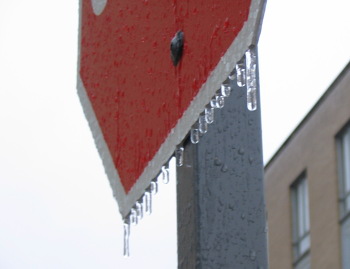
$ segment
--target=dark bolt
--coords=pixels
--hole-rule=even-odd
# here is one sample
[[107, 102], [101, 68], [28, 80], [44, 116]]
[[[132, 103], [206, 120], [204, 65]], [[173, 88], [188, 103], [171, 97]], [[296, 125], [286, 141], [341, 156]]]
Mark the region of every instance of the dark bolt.
[[171, 41], [170, 48], [171, 54], [171, 58], [174, 66], [178, 66], [177, 65], [181, 59], [183, 53], [184, 39], [184, 34], [182, 31], [178, 31], [174, 37]]

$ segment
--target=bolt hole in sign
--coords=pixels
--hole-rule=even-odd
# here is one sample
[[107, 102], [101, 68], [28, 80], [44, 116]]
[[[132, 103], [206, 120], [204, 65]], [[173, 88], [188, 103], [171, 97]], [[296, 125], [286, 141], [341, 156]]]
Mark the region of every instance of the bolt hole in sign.
[[78, 93], [91, 129], [122, 216], [126, 217], [132, 207], [172, 155], [177, 145], [182, 141], [205, 107], [249, 47], [256, 44], [260, 32], [262, 16], [265, 4], [265, 0], [189, 0], [185, 1], [167, 0], [80, 0], [80, 27], [78, 73]]

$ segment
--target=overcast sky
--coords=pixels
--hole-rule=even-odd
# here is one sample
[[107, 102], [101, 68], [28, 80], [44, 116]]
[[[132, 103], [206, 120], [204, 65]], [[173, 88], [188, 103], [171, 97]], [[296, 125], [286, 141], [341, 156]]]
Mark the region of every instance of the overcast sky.
[[[173, 174], [169, 185], [161, 185], [159, 194], [154, 201], [154, 213], [131, 230], [131, 258], [125, 259], [122, 255], [122, 221], [116, 204], [76, 93], [76, 77], [78, 22], [78, 0], [49, 1], [45, 0], [22, 0], [10, 1], [0, 0], [0, 130], [0, 268], [173, 268], [177, 268], [176, 245], [175, 179]], [[266, 11], [260, 42], [260, 65], [264, 158], [268, 160], [332, 82], [350, 59], [350, 2], [346, 0], [323, 1], [315, 0], [303, 1], [269, 0]]]

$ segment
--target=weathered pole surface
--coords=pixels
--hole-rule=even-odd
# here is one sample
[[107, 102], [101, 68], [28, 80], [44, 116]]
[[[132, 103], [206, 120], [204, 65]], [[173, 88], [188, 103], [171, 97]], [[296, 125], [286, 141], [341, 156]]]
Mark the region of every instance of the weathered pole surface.
[[193, 144], [186, 140], [184, 144], [184, 165], [177, 168], [178, 246], [178, 268], [185, 269], [194, 268], [198, 269], [217, 268], [242, 269], [268, 268], [266, 221], [264, 194], [260, 104], [259, 99], [259, 79], [258, 84], [258, 109], [250, 112], [247, 107], [246, 87], [238, 87], [235, 80], [230, 82], [233, 89], [229, 98], [225, 98], [225, 106], [221, 109], [215, 109], [215, 120], [213, 124], [209, 125], [208, 132], [202, 136], [199, 144]]

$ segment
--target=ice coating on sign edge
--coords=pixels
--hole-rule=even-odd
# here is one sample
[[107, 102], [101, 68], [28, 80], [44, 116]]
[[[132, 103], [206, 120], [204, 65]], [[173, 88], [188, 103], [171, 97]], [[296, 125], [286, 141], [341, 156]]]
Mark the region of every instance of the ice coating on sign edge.
[[[247, 86], [247, 108], [251, 111], [256, 110], [257, 106], [256, 94], [257, 89], [256, 72], [257, 65], [256, 56], [254, 49], [248, 49], [244, 56], [235, 67], [235, 71], [227, 79], [233, 80], [237, 77], [237, 86], [242, 87]], [[222, 84], [220, 89], [211, 100], [210, 104], [206, 106], [203, 113], [199, 117], [196, 124], [190, 129], [190, 139], [193, 144], [199, 143], [200, 135], [207, 133], [208, 124], [213, 123], [214, 119], [214, 108], [222, 108], [224, 105], [224, 99], [230, 96], [232, 90], [230, 86], [225, 84]], [[155, 195], [158, 191], [158, 184], [156, 180], [153, 180], [141, 199], [142, 202], [136, 202], [134, 208], [131, 209], [128, 221], [124, 220], [124, 256], [129, 257], [129, 251], [130, 224], [136, 225], [143, 216], [143, 213], [150, 215], [152, 211], [152, 195]], [[182, 166], [183, 164], [184, 147], [180, 146], [177, 146], [174, 155], [176, 159], [176, 166]], [[170, 176], [169, 165], [168, 163], [161, 167], [161, 176], [164, 184], [168, 184]], [[244, 214], [240, 217], [245, 218]], [[222, 169], [225, 173], [227, 170]], [[254, 257], [254, 253], [251, 257]]]

